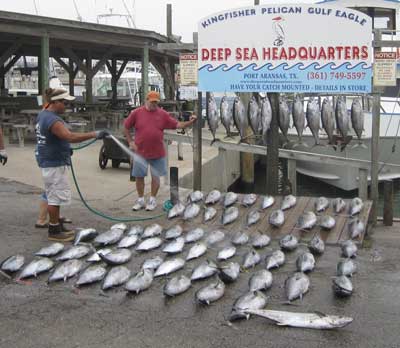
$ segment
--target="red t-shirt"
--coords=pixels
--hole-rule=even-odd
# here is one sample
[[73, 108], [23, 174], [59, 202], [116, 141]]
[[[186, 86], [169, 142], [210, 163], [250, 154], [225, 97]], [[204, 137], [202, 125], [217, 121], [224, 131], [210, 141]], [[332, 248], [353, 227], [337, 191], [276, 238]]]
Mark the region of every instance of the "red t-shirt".
[[138, 149], [137, 153], [147, 159], [157, 159], [165, 156], [166, 154], [163, 142], [163, 133], [164, 129], [176, 129], [178, 124], [177, 120], [170, 116], [168, 112], [158, 107], [155, 111], [149, 111], [143, 106], [133, 110], [124, 122], [124, 127], [127, 129], [135, 128], [135, 136], [134, 140]]

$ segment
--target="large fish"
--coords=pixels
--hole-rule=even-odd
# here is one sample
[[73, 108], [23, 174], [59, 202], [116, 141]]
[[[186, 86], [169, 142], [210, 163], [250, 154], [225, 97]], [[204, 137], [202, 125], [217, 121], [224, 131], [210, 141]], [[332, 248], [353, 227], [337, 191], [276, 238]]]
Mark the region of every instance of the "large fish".
[[290, 112], [288, 104], [286, 98], [282, 97], [279, 101], [279, 119], [278, 117], [279, 123], [279, 127], [286, 140], [287, 143], [288, 141], [288, 136], [287, 138], [288, 131], [290, 124]]
[[76, 283], [75, 286], [79, 287], [80, 286], [93, 283], [99, 281], [103, 279], [107, 272], [106, 268], [100, 265], [92, 265], [87, 268], [80, 274]]
[[180, 253], [183, 249], [185, 242], [185, 241], [184, 237], [179, 237], [177, 238], [166, 245], [165, 246], [162, 250], [163, 252], [168, 254], [170, 255]]
[[247, 269], [255, 267], [261, 261], [261, 257], [257, 251], [253, 250], [251, 250], [243, 256], [243, 263], [242, 267], [245, 269]]
[[163, 242], [161, 239], [157, 237], [152, 237], [154, 238], [149, 238], [142, 241], [136, 248], [137, 251], [147, 251], [155, 249], [159, 247]]
[[285, 289], [287, 298], [289, 302], [294, 300], [298, 298], [302, 299], [303, 295], [309, 290], [310, 281], [308, 277], [304, 273], [300, 272], [296, 272], [291, 276], [286, 279], [285, 284]]
[[217, 243], [221, 242], [225, 238], [225, 234], [223, 231], [219, 230], [214, 230], [210, 232], [205, 239], [205, 242], [209, 245], [217, 244]]
[[350, 215], [353, 216], [360, 213], [363, 207], [363, 202], [361, 198], [356, 197], [355, 199], [354, 197], [350, 203]]
[[181, 236], [183, 232], [183, 228], [179, 225], [177, 225], [170, 227], [165, 233], [165, 239], [170, 240], [168, 239], [173, 239], [177, 238]]
[[221, 217], [222, 223], [224, 225], [226, 225], [233, 222], [238, 218], [239, 214], [239, 210], [237, 207], [233, 206], [224, 210]]
[[308, 247], [311, 253], [318, 255], [320, 255], [324, 253], [325, 248], [325, 244], [321, 238], [319, 236], [315, 235], [311, 240], [308, 245]]
[[220, 250], [219, 251], [217, 255], [217, 260], [226, 260], [232, 257], [236, 254], [236, 250], [237, 250], [235, 246], [227, 246]]
[[263, 269], [256, 272], [250, 277], [249, 282], [249, 291], [251, 291], [266, 290], [272, 286], [273, 279], [272, 274], [267, 270]]
[[163, 290], [164, 295], [171, 297], [173, 297], [182, 293], [188, 290], [191, 286], [191, 279], [184, 275], [180, 275], [174, 277], [167, 282], [164, 287]]
[[316, 99], [312, 98], [308, 101], [306, 113], [307, 123], [307, 124], [315, 140], [315, 145], [319, 145], [319, 138], [320, 120], [321, 114], [320, 110], [319, 105]]
[[137, 294], [149, 288], [151, 285], [153, 281], [154, 277], [154, 273], [153, 269], [149, 268], [145, 268], [140, 271], [133, 277], [126, 282], [125, 286], [125, 290]]
[[163, 231], [163, 227], [156, 223], [155, 223], [146, 227], [143, 232], [141, 238], [148, 238], [155, 237], [161, 235], [162, 231]]
[[89, 241], [98, 236], [98, 232], [95, 229], [91, 228], [86, 228], [88, 229], [83, 229], [79, 231], [78, 232], [75, 236], [74, 245], [78, 245], [81, 242], [85, 242]]
[[48, 282], [49, 283], [60, 280], [66, 281], [67, 279], [72, 277], [79, 273], [83, 266], [83, 262], [80, 260], [75, 259], [71, 259], [60, 264], [49, 277]]
[[209, 100], [208, 98], [207, 112], [208, 110], [207, 120], [210, 130], [213, 136], [213, 141], [212, 139], [211, 145], [216, 141], [220, 139], [216, 139], [216, 131], [218, 127], [218, 108], [215, 99], [213, 95], [210, 95]]
[[207, 278], [212, 276], [218, 272], [218, 268], [217, 265], [213, 262], [209, 260], [207, 260], [196, 267], [194, 268], [191, 276], [191, 280], [199, 280]]
[[267, 144], [267, 133], [270, 128], [271, 123], [272, 119], [272, 110], [270, 102], [268, 97], [266, 97], [262, 100], [261, 105], [261, 126], [262, 138], [265, 145]]
[[168, 215], [168, 219], [173, 219], [171, 218], [177, 217], [182, 215], [185, 209], [185, 205], [180, 202], [178, 202], [169, 210]]
[[321, 116], [322, 126], [326, 133], [328, 138], [328, 143], [330, 144], [334, 144], [333, 133], [334, 133], [335, 125], [335, 119], [334, 112], [332, 104], [328, 98], [324, 98], [322, 105]]
[[335, 114], [337, 126], [341, 135], [345, 138], [347, 137], [349, 129], [350, 121], [345, 100], [341, 97], [339, 97], [337, 101], [336, 106]]
[[220, 108], [220, 112], [221, 122], [226, 130], [227, 136], [231, 138], [231, 132], [230, 128], [233, 123], [232, 113], [229, 109], [229, 104], [226, 96], [223, 96], [221, 100]]
[[361, 103], [360, 102], [359, 98], [355, 98], [352, 103], [351, 110], [351, 118], [352, 126], [358, 138], [359, 142], [359, 144], [362, 144], [361, 137], [362, 137], [362, 133], [364, 129], [364, 115]]
[[261, 111], [258, 103], [255, 97], [256, 96], [252, 96], [249, 102], [248, 109], [248, 117], [250, 126], [254, 134], [257, 135], [259, 134], [260, 126], [261, 119], [260, 114]]
[[119, 242], [117, 246], [117, 248], [129, 248], [133, 246], [138, 242], [139, 238], [137, 235], [132, 235], [130, 236], [126, 236], [122, 238]]
[[60, 256], [55, 259], [58, 261], [64, 261], [72, 259], [78, 259], [83, 257], [89, 254], [89, 253], [92, 249], [88, 246], [84, 245], [79, 245], [71, 247], [63, 252]]
[[221, 192], [217, 190], [211, 190], [206, 197], [205, 202], [205, 204], [213, 204], [218, 202], [221, 198]]
[[149, 268], [154, 270], [156, 269], [163, 263], [164, 259], [160, 256], [156, 256], [145, 260], [143, 263], [141, 268], [144, 269]]
[[205, 287], [201, 288], [196, 292], [195, 296], [198, 302], [208, 305], [211, 303], [216, 301], [221, 298], [224, 294], [225, 288], [225, 284], [219, 279], [217, 279], [217, 281], [205, 286]]
[[118, 242], [123, 237], [124, 231], [121, 229], [112, 229], [108, 231], [100, 234], [94, 239], [94, 243], [100, 245], [104, 246], [114, 244]]
[[322, 228], [326, 230], [330, 230], [334, 228], [336, 224], [336, 221], [332, 216], [326, 215], [320, 217], [319, 226]]
[[320, 197], [318, 198], [317, 198], [314, 204], [316, 212], [321, 212], [326, 210], [329, 206], [329, 200], [325, 197]]
[[232, 312], [231, 312], [229, 320], [248, 319], [249, 317], [247, 310], [262, 309], [266, 306], [267, 302], [267, 297], [259, 291], [253, 292], [248, 292], [238, 298], [233, 305]]
[[307, 211], [300, 215], [297, 222], [296, 227], [303, 230], [310, 230], [315, 226], [317, 222], [317, 218], [314, 212], [310, 211]]
[[207, 246], [206, 244], [202, 242], [198, 242], [191, 247], [186, 257], [186, 261], [188, 261], [199, 257], [203, 255], [207, 252]]
[[303, 132], [305, 127], [305, 115], [304, 111], [303, 102], [300, 96], [296, 94], [292, 107], [292, 112], [293, 122], [298, 134], [299, 144], [303, 144], [302, 139]]
[[342, 297], [346, 297], [350, 296], [353, 292], [353, 285], [350, 279], [346, 276], [342, 275], [343, 276], [335, 277], [333, 279], [333, 284], [332, 284], [335, 294]]
[[197, 190], [192, 192], [188, 195], [187, 200], [188, 202], [195, 203], [200, 201], [203, 200], [204, 196], [204, 195], [201, 191]]
[[227, 283], [231, 283], [237, 280], [240, 274], [240, 267], [239, 263], [235, 262], [229, 262], [229, 263], [219, 268], [220, 271], [219, 276], [223, 282]]
[[200, 207], [198, 204], [194, 203], [191, 203], [186, 206], [186, 207], [183, 214], [183, 219], [185, 220], [189, 220], [195, 218], [200, 212]]
[[275, 227], [280, 227], [284, 224], [285, 220], [284, 214], [283, 210], [274, 210], [269, 216], [269, 220], [268, 220], [271, 225]]
[[104, 279], [102, 286], [102, 290], [106, 290], [113, 287], [119, 286], [127, 282], [130, 276], [131, 276], [131, 272], [127, 267], [123, 266], [118, 266], [111, 268]]
[[228, 192], [227, 192], [224, 197], [224, 206], [227, 207], [231, 206], [232, 205], [237, 201], [238, 197], [238, 195], [234, 192], [230, 192], [232, 191]]
[[217, 210], [215, 208], [211, 207], [205, 207], [204, 212], [204, 222], [207, 222], [211, 220], [216, 216], [217, 212]]
[[261, 209], [266, 209], [270, 207], [274, 204], [275, 200], [273, 196], [266, 195], [268, 196], [263, 196], [262, 199], [261, 205]]
[[9, 257], [3, 261], [0, 265], [0, 269], [5, 272], [10, 272], [10, 273], [19, 271], [22, 267], [23, 266], [25, 261], [25, 257], [22, 255], [17, 254]]
[[350, 238], [354, 239], [357, 238], [362, 235], [365, 231], [365, 225], [360, 219], [356, 219], [352, 221], [351, 221], [348, 226], [350, 235]]
[[342, 255], [347, 258], [350, 258], [355, 257], [358, 250], [357, 245], [351, 240], [346, 240], [345, 242], [341, 243], [341, 247]]
[[286, 210], [291, 208], [296, 205], [297, 200], [295, 196], [291, 195], [288, 195], [284, 197], [281, 204], [281, 210]]
[[100, 256], [103, 261], [110, 265], [120, 265], [126, 263], [130, 260], [132, 256], [132, 252], [129, 249], [123, 248], [115, 250], [114, 250], [109, 253], [101, 255]]
[[48, 258], [44, 257], [40, 257], [40, 258], [34, 260], [27, 265], [21, 272], [18, 278], [18, 279], [22, 279], [34, 276], [35, 278], [39, 274], [50, 270], [54, 265], [54, 261]]
[[249, 239], [249, 235], [247, 233], [240, 231], [236, 233], [235, 233], [231, 240], [232, 244], [239, 246], [239, 245], [243, 245], [247, 243]]
[[296, 260], [296, 265], [297, 271], [302, 272], [308, 272], [313, 270], [315, 266], [315, 260], [314, 255], [308, 252], [306, 252], [299, 255], [299, 256]]
[[181, 258], [177, 258], [173, 259], [170, 259], [163, 262], [157, 269], [154, 275], [156, 277], [170, 274], [174, 272], [183, 268], [185, 264], [185, 261]]
[[272, 254], [267, 256], [265, 260], [266, 268], [267, 270], [275, 268], [278, 268], [285, 263], [285, 255], [281, 250], [277, 250], [272, 253]]
[[235, 97], [233, 107], [233, 117], [235, 125], [239, 132], [240, 136], [240, 141], [242, 141], [247, 137], [246, 134], [247, 129], [248, 125], [248, 119], [246, 113], [245, 107], [243, 103], [239, 97]]
[[340, 213], [344, 210], [346, 206], [346, 202], [341, 198], [335, 198], [332, 202], [332, 206], [334, 210], [335, 214], [339, 214]]
[[64, 249], [64, 244], [57, 242], [49, 245], [40, 249], [39, 251], [34, 254], [37, 256], [50, 257], [56, 255]]
[[337, 265], [337, 275], [340, 276], [344, 275], [345, 276], [352, 276], [353, 274], [357, 272], [357, 267], [355, 263], [350, 259], [344, 259], [346, 260], [341, 260]]
[[291, 234], [288, 234], [279, 240], [279, 246], [280, 246], [282, 250], [288, 251], [292, 251], [296, 249], [297, 248], [299, 243], [297, 237]]
[[252, 247], [257, 248], [261, 248], [265, 247], [270, 244], [271, 239], [268, 235], [264, 234], [261, 233], [257, 231], [254, 235], [253, 233], [250, 243], [251, 242]]
[[189, 231], [186, 235], [185, 238], [185, 243], [190, 243], [195, 242], [199, 240], [203, 237], [205, 233], [203, 229], [198, 227], [194, 229]]

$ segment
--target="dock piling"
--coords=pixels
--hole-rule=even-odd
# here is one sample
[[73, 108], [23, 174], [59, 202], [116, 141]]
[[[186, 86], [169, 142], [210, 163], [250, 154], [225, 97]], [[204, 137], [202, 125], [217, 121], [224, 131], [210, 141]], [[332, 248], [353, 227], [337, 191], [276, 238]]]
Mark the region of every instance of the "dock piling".
[[391, 180], [388, 180], [384, 181], [384, 205], [383, 218], [383, 222], [385, 226], [392, 226], [393, 224], [393, 181]]

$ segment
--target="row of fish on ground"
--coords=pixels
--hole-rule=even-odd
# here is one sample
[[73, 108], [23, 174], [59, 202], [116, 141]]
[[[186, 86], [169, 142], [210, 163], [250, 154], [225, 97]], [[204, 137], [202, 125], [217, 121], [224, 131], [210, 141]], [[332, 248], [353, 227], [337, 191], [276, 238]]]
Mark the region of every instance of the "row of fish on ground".
[[[187, 262], [205, 255], [208, 249], [225, 240], [226, 232], [219, 230], [210, 231], [207, 235], [203, 229], [198, 227], [184, 233], [182, 227], [177, 224], [164, 231], [163, 227], [157, 224], [152, 224], [146, 227], [136, 225], [129, 229], [125, 224], [116, 224], [108, 231], [100, 234], [94, 229], [85, 229], [78, 232], [73, 246], [67, 249], [60, 243], [54, 243], [39, 250], [35, 255], [40, 256], [22, 269], [25, 259], [23, 255], [13, 255], [0, 264], [2, 271], [10, 274], [22, 270], [16, 280], [28, 278], [53, 269], [55, 264], [51, 257], [61, 262], [49, 276], [49, 283], [77, 276], [76, 287], [101, 281], [103, 291], [124, 284], [128, 292], [138, 293], [149, 288], [155, 277], [166, 276], [184, 268]], [[226, 284], [234, 282], [239, 276], [242, 269], [249, 270], [261, 263], [263, 259], [257, 250], [266, 247], [271, 242], [268, 235], [258, 232], [250, 237], [246, 232], [240, 231], [231, 237], [230, 244], [218, 250], [217, 261], [226, 263], [220, 265], [209, 259], [194, 267], [190, 278], [184, 275], [175, 276], [164, 285], [165, 296], [175, 296], [188, 290], [194, 281], [218, 275], [214, 281], [198, 290], [195, 295], [198, 302], [208, 304], [216, 301], [224, 295]], [[270, 270], [281, 267], [285, 262], [285, 255], [283, 251], [292, 251], [300, 245], [298, 239], [292, 235], [287, 235], [279, 241], [280, 249], [268, 254], [264, 259], [265, 269], [254, 272], [249, 281], [249, 291], [234, 302], [230, 320], [248, 317], [250, 313], [265, 316], [271, 311], [255, 313], [267, 305], [267, 298], [262, 291], [271, 288], [273, 279]], [[313, 270], [315, 265], [314, 254], [323, 254], [325, 247], [324, 243], [317, 235], [308, 244], [310, 252], [302, 253], [296, 261], [297, 272], [290, 276], [285, 283], [285, 290], [288, 301], [292, 301], [303, 296], [309, 290], [310, 280], [305, 273]], [[342, 245], [342, 253], [349, 259], [339, 262], [333, 286], [336, 294], [348, 296], [352, 293], [351, 281], [346, 277], [355, 272], [355, 265], [349, 258], [355, 255], [357, 247], [350, 239]], [[157, 249], [164, 243], [160, 237], [163, 232], [166, 242], [162, 250], [166, 255], [176, 255], [170, 258], [155, 256], [144, 261], [140, 272], [133, 276], [130, 271], [124, 264], [130, 261], [133, 255], [129, 248], [136, 246], [136, 250], [143, 252]], [[242, 264], [235, 262], [225, 262], [237, 254], [237, 247], [250, 245], [252, 249], [244, 254]], [[343, 326], [337, 316], [332, 325], [332, 316], [318, 318], [327, 328]], [[194, 242], [185, 258], [175, 256], [183, 251], [183, 246]], [[103, 262], [113, 267], [109, 270], [102, 264], [97, 264], [86, 267], [85, 262], [80, 260], [86, 256], [89, 263]], [[274, 315], [283, 315], [286, 312], [272, 311]], [[92, 245], [84, 242], [92, 242], [100, 248], [95, 250]], [[116, 244], [117, 248], [108, 248]]]
[[[306, 146], [302, 139], [304, 131], [308, 126], [315, 140], [315, 145], [320, 145], [320, 139], [319, 134], [321, 127], [325, 130], [328, 139], [328, 144], [335, 144], [334, 136], [335, 132], [339, 135], [346, 141], [352, 127], [360, 143], [364, 126], [364, 115], [362, 106], [359, 98], [354, 98], [349, 114], [344, 97], [338, 97], [336, 104], [334, 108], [329, 98], [324, 98], [321, 108], [316, 98], [310, 98], [307, 103], [306, 112], [304, 109], [304, 102], [299, 95], [295, 95], [294, 100], [290, 107], [286, 97], [281, 95], [279, 102], [279, 115], [278, 120], [279, 128], [288, 142], [288, 133], [292, 119], [292, 124], [296, 129], [298, 136], [298, 144]], [[225, 128], [228, 138], [232, 135], [231, 128], [234, 123], [242, 141], [249, 137], [246, 129], [250, 126], [255, 136], [261, 136], [266, 145], [267, 133], [271, 126], [272, 114], [272, 109], [268, 97], [262, 98], [259, 103], [254, 95], [252, 96], [248, 104], [247, 108], [239, 97], [235, 97], [231, 107], [226, 96], [222, 97], [218, 113], [218, 107], [215, 98], [211, 95], [208, 101], [207, 110], [207, 119], [210, 130], [213, 136], [213, 142], [216, 141], [216, 132], [220, 121]]]

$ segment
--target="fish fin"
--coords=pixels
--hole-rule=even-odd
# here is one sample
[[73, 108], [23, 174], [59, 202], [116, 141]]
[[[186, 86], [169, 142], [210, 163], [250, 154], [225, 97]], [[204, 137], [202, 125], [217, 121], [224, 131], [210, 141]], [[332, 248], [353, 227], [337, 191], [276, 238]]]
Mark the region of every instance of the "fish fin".
[[282, 322], [276, 322], [276, 325], [281, 326], [288, 326], [288, 324], [284, 322], [280, 321]]
[[319, 316], [319, 317], [323, 318], [327, 316], [325, 313], [319, 311], [315, 311], [313, 312]]

